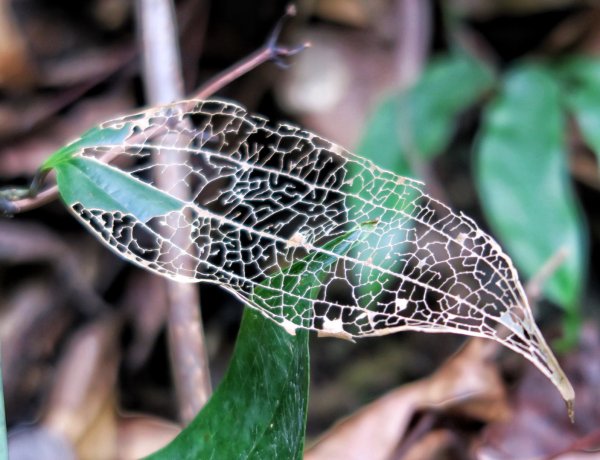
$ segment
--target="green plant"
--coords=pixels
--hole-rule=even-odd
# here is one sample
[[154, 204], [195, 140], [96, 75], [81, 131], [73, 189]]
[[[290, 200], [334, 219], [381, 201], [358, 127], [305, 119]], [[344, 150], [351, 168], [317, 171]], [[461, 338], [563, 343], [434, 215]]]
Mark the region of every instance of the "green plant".
[[[224, 448], [216, 426], [225, 420], [239, 421], [232, 407], [247, 407], [248, 423], [242, 429], [224, 428], [241, 434], [240, 449], [258, 455], [266, 449], [280, 449], [283, 438], [295, 456], [301, 455], [304, 424], [292, 421], [304, 420], [307, 370], [306, 329], [346, 339], [409, 330], [459, 333], [490, 338], [525, 356], [553, 381], [570, 405], [574, 392], [536, 326], [514, 268], [499, 246], [470, 220], [427, 196], [419, 183], [384, 170], [315, 135], [289, 125], [269, 127], [265, 121], [230, 103], [190, 100], [156, 108], [103, 123], [51, 156], [41, 167], [41, 175], [54, 168], [61, 197], [79, 220], [114, 252], [147, 269], [181, 282], [206, 281], [223, 285], [259, 313], [281, 326], [280, 330], [255, 313], [247, 313], [227, 379], [200, 416], [163, 454], [168, 457], [174, 451], [207, 452]], [[155, 183], [156, 172], [167, 173], [170, 168], [184, 168], [187, 184], [194, 184], [191, 202], [181, 200]], [[97, 160], [97, 154], [112, 149], [133, 165], [124, 170]], [[183, 163], [167, 163], [161, 155], [172, 148], [183, 149], [191, 158]], [[333, 289], [338, 283], [351, 293], [351, 302], [338, 300]], [[268, 393], [258, 401], [254, 398], [260, 388]], [[288, 402], [289, 385], [295, 388]], [[253, 354], [261, 348], [261, 361]], [[373, 256], [387, 254], [378, 262]]]
[[2, 372], [0, 366], [0, 459], [8, 459], [8, 450], [7, 443], [6, 426], [4, 405], [4, 396], [2, 380]]
[[[495, 75], [487, 65], [461, 51], [454, 51], [431, 61], [419, 81], [405, 92], [384, 99], [371, 117], [359, 151], [375, 162], [403, 174], [419, 175], [423, 164], [428, 164], [447, 150], [453, 137], [453, 126], [459, 113], [477, 102], [486, 101], [483, 111], [483, 121], [473, 149], [473, 170], [484, 214], [518, 267], [528, 277], [534, 277], [551, 259], [559, 257], [561, 262], [543, 284], [542, 289], [547, 298], [563, 308], [565, 315], [565, 343], [574, 344], [580, 320], [580, 302], [587, 274], [587, 240], [585, 224], [569, 176], [565, 137], [567, 114], [573, 113], [588, 145], [598, 154], [599, 146], [595, 127], [599, 125], [596, 102], [600, 93], [598, 82], [598, 61], [592, 58], [574, 57], [558, 64], [524, 60], [515, 64], [502, 75]], [[382, 151], [374, 148], [378, 139], [386, 139]]]
[[[55, 169], [60, 194], [69, 209], [104, 243], [121, 256], [159, 274], [183, 282], [203, 281], [221, 284], [247, 303], [235, 353], [226, 378], [205, 408], [179, 437], [152, 458], [199, 458], [215, 454], [263, 458], [273, 452], [298, 458], [302, 455], [307, 395], [308, 361], [307, 330], [351, 340], [355, 337], [376, 336], [403, 330], [459, 333], [493, 339], [530, 359], [557, 387], [570, 405], [574, 392], [533, 321], [527, 300], [512, 264], [497, 243], [467, 218], [428, 196], [419, 182], [404, 177], [414, 165], [439, 155], [450, 139], [456, 114], [492, 89], [493, 74], [477, 61], [464, 55], [452, 55], [433, 63], [416, 87], [387, 101], [375, 118], [361, 149], [363, 153], [380, 151], [381, 142], [396, 162], [385, 166], [403, 174], [388, 172], [324, 139], [290, 125], [269, 126], [266, 121], [233, 104], [213, 101], [186, 100], [102, 123], [50, 157], [40, 168], [40, 177]], [[172, 169], [184, 170], [184, 185], [192, 190], [193, 200], [181, 200], [170, 189], [155, 183], [155, 177]], [[491, 108], [487, 129], [503, 142], [507, 132], [526, 137], [516, 126], [502, 125], [503, 103]], [[552, 87], [539, 68], [525, 68], [516, 82]], [[579, 293], [569, 276], [555, 283], [556, 295], [570, 299]], [[190, 159], [177, 163], [164, 161], [164, 151], [183, 150]], [[385, 137], [381, 124], [402, 127], [409, 137]], [[561, 143], [555, 127], [560, 117], [553, 112], [549, 143]], [[107, 153], [124, 161], [124, 169], [105, 163]], [[506, 105], [514, 102], [512, 82], [505, 87]], [[482, 162], [481, 174], [501, 167]], [[566, 200], [565, 224], [575, 215]], [[348, 300], [335, 295], [340, 288], [350, 293]], [[450, 82], [463, 91], [442, 91]], [[551, 160], [563, 169], [558, 155]], [[558, 199], [570, 198], [563, 189]]]

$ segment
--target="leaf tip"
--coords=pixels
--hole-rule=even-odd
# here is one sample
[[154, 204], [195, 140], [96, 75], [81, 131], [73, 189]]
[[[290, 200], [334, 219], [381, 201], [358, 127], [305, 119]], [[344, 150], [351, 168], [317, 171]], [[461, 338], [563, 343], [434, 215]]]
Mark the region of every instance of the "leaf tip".
[[568, 417], [573, 425], [575, 422], [574, 400], [575, 399], [570, 399], [565, 401], [567, 408]]

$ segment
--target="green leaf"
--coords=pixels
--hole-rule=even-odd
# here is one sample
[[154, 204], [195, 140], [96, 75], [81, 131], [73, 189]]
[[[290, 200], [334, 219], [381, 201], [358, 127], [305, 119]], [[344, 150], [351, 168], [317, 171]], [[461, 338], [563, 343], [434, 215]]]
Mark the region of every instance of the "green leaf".
[[376, 110], [368, 122], [363, 138], [358, 149], [359, 154], [371, 160], [381, 167], [407, 176], [411, 172], [407, 167], [411, 157], [417, 156], [423, 159], [429, 159], [441, 153], [450, 140], [457, 115], [472, 104], [491, 88], [494, 78], [491, 70], [480, 62], [465, 54], [455, 54], [439, 57], [431, 62], [418, 82], [406, 92], [393, 95], [385, 99]]
[[597, 85], [600, 78], [600, 59], [588, 56], [576, 55], [560, 61], [557, 65], [553, 67], [553, 71], [563, 84], [568, 86], [571, 89], [576, 86], [580, 85], [587, 86], [593, 86]]
[[6, 424], [4, 403], [3, 386], [1, 363], [0, 366], [0, 460], [8, 460], [8, 448], [7, 439]]
[[[233, 357], [226, 375], [208, 403], [183, 432], [166, 447], [148, 458], [155, 459], [197, 459], [212, 458], [235, 459], [265, 459], [272, 458], [301, 459], [303, 454], [309, 378], [308, 330], [298, 330], [295, 335], [290, 335], [281, 327], [254, 310], [246, 308], [243, 317]], [[314, 253], [267, 278], [254, 292], [253, 301], [269, 310], [284, 308], [291, 314], [304, 316], [313, 314], [309, 299], [316, 297], [330, 266], [338, 259], [335, 255], [346, 254], [361, 232], [357, 230], [336, 238], [322, 247], [332, 254]], [[289, 304], [282, 305], [278, 289], [283, 286], [292, 296], [283, 297]]]
[[543, 286], [544, 294], [573, 314], [578, 305], [586, 273], [586, 237], [576, 198], [569, 178], [563, 134], [565, 129], [558, 84], [546, 68], [532, 64], [524, 64], [517, 67], [507, 75], [500, 94], [487, 110], [477, 153], [476, 177], [483, 208], [493, 228], [503, 242], [519, 268], [530, 278], [561, 248], [567, 252], [565, 260]]
[[558, 74], [561, 78], [563, 85], [563, 94], [569, 108], [573, 113], [578, 124], [583, 138], [587, 144], [593, 151], [600, 164], [600, 59], [588, 57], [577, 56], [562, 63], [558, 69]]
[[132, 215], [142, 222], [146, 222], [151, 218], [181, 209], [185, 206], [184, 202], [111, 166], [105, 164], [91, 158], [81, 157], [72, 157], [54, 165], [57, 175], [57, 184], [62, 198], [70, 207], [79, 202], [86, 209], [100, 209], [104, 211], [128, 213]]
[[85, 132], [79, 139], [64, 147], [63, 147], [47, 158], [40, 168], [43, 171], [49, 170], [66, 161], [74, 157], [74, 155], [82, 149], [88, 147], [95, 147], [99, 145], [105, 146], [117, 146], [122, 145], [126, 138], [132, 133], [132, 123], [124, 123], [119, 128], [114, 127], [102, 128], [97, 126]]
[[412, 176], [413, 174], [404, 147], [400, 141], [398, 132], [400, 127], [399, 116], [399, 106], [402, 102], [402, 97], [396, 94], [385, 98], [375, 110], [367, 122], [366, 128], [357, 150], [357, 154], [370, 159], [382, 168], [393, 171], [404, 176]]
[[[365, 133], [358, 148], [358, 153], [383, 168], [404, 176], [415, 177], [420, 162], [429, 160], [443, 152], [451, 139], [457, 116], [490, 89], [494, 80], [491, 70], [480, 62], [465, 54], [453, 54], [437, 58], [428, 66], [420, 80], [408, 91], [390, 96], [382, 101], [367, 123]], [[401, 243], [405, 235], [405, 228], [387, 233], [383, 245], [379, 237], [373, 236], [364, 242], [357, 250], [369, 247], [379, 247], [383, 248], [371, 256], [374, 263], [393, 271], [396, 261], [389, 259], [387, 248]], [[366, 304], [374, 301], [386, 283], [374, 282], [363, 292]], [[373, 190], [362, 188], [353, 191], [357, 197], [348, 201], [349, 207], [372, 194]], [[376, 280], [380, 275], [367, 267], [360, 267], [359, 278]], [[383, 205], [389, 207], [394, 205], [395, 194], [389, 193], [389, 201]], [[374, 209], [371, 219], [377, 218], [378, 211]], [[356, 169], [357, 174], [363, 172]]]

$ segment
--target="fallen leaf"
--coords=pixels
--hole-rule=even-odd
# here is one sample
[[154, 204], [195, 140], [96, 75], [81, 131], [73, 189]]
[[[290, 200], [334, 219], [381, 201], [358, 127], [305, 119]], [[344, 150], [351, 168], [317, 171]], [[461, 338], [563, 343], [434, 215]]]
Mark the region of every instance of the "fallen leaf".
[[117, 428], [118, 437], [117, 444], [118, 460], [130, 460], [142, 458], [147, 456], [168, 444], [182, 430], [179, 426], [173, 423], [160, 418], [142, 414], [129, 414], [119, 417]]
[[430, 377], [406, 385], [385, 395], [336, 425], [319, 439], [316, 444], [306, 451], [304, 460], [337, 459], [357, 459], [383, 460], [391, 457], [406, 436], [412, 419], [417, 412], [432, 409], [439, 413], [458, 414], [462, 416], [485, 422], [497, 421], [506, 419], [509, 413], [505, 390], [497, 369], [491, 360], [497, 349], [496, 344], [482, 339], [471, 339], [463, 349], [455, 355]]
[[600, 422], [600, 363], [597, 358], [600, 354], [600, 335], [596, 324], [588, 324], [583, 328], [579, 346], [562, 360], [565, 369], [573, 379], [574, 388], [578, 396], [576, 402], [575, 409], [577, 416], [573, 425], [564, 418], [564, 406], [552, 396], [552, 389], [542, 381], [536, 373], [527, 368], [514, 393], [513, 415], [509, 421], [495, 423], [487, 428], [484, 436], [485, 442], [480, 448], [481, 458], [498, 459], [512, 459], [517, 451], [522, 458], [549, 458], [561, 454], [560, 458], [565, 460], [578, 451], [586, 450], [591, 451], [598, 447], [598, 440], [591, 439], [585, 449], [580, 440], [597, 432]]

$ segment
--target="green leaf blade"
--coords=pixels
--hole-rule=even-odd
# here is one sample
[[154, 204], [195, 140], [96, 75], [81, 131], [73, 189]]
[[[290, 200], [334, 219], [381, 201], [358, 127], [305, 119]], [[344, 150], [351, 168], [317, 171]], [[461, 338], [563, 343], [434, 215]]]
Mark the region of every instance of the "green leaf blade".
[[8, 452], [7, 431], [6, 424], [5, 409], [3, 387], [2, 371], [1, 360], [0, 361], [0, 460], [8, 460]]
[[529, 277], [537, 273], [547, 261], [561, 249], [566, 250], [566, 259], [544, 285], [545, 295], [574, 315], [579, 302], [586, 274], [584, 226], [572, 186], [569, 180], [563, 136], [564, 122], [558, 85], [547, 70], [536, 65], [521, 65], [507, 76], [503, 89], [496, 100], [487, 111], [477, 153], [476, 177], [483, 207], [488, 219], [520, 269]]
[[186, 203], [144, 182], [137, 180], [113, 167], [100, 162], [94, 159], [83, 157], [73, 157], [54, 166], [57, 173], [57, 183], [61, 196], [67, 205], [72, 206], [77, 203], [88, 209], [101, 209], [105, 211], [126, 213], [134, 216], [142, 222], [146, 222], [154, 217], [183, 209]]
[[[148, 458], [155, 459], [241, 458], [252, 459], [279, 458], [302, 459], [308, 396], [309, 367], [308, 330], [299, 330], [292, 335], [254, 310], [247, 308], [244, 313], [236, 346], [228, 372], [210, 400], [190, 425], [170, 445]], [[315, 253], [270, 276], [254, 290], [252, 301], [266, 309], [286, 308], [294, 310], [294, 314], [302, 316], [311, 310], [309, 299], [316, 298], [322, 282], [329, 273], [329, 267], [337, 261], [336, 255], [346, 254], [361, 232], [357, 230], [332, 240], [323, 246], [329, 253]], [[293, 297], [273, 295], [283, 286]], [[293, 299], [293, 305], [284, 305], [280, 302]]]
[[87, 131], [77, 140], [57, 151], [44, 161], [40, 169], [46, 171], [54, 168], [66, 161], [68, 161], [78, 154], [83, 148], [90, 147], [94, 147], [99, 145], [108, 146], [117, 146], [122, 145], [127, 137], [131, 134], [133, 125], [129, 123], [124, 123], [118, 127], [108, 127], [104, 128], [96, 126]]
[[275, 458], [278, 452], [286, 458], [299, 458], [303, 448], [304, 418], [308, 386], [308, 331], [301, 331], [295, 336], [289, 335], [281, 328], [251, 309], [246, 309], [242, 321], [234, 355], [226, 376], [207, 404], [186, 429], [169, 445], [148, 458], [155, 459], [244, 458]]
[[574, 116], [581, 132], [583, 139], [595, 154], [600, 164], [600, 59], [590, 57], [576, 56], [564, 62], [558, 67], [557, 72], [563, 83], [563, 95], [570, 110]]
[[457, 115], [474, 103], [494, 84], [494, 77], [490, 69], [470, 56], [459, 54], [438, 57], [430, 64], [419, 81], [405, 92], [389, 96], [382, 101], [368, 121], [365, 132], [357, 150], [358, 154], [372, 161], [379, 166], [403, 175], [410, 175], [410, 158], [416, 156], [422, 159], [430, 159], [440, 154], [449, 142]]

